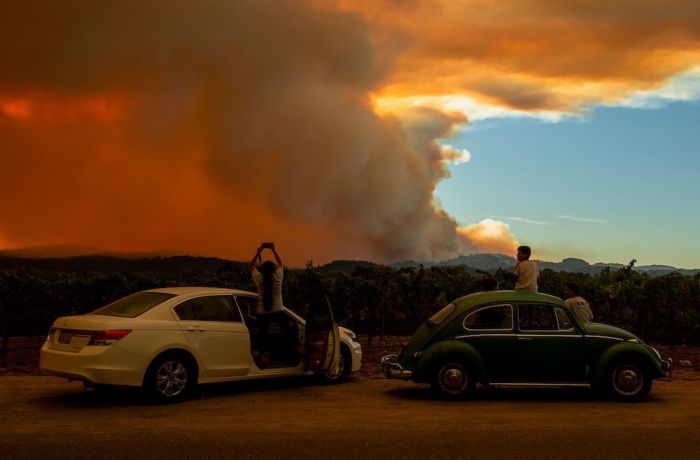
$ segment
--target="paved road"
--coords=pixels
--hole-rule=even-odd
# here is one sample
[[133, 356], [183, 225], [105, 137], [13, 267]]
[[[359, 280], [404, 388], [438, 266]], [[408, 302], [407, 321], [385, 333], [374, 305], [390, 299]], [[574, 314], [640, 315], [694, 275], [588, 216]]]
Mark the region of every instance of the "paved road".
[[204, 387], [197, 398], [177, 405], [152, 406], [138, 392], [126, 391], [108, 392], [84, 391], [80, 383], [69, 383], [58, 378], [34, 376], [22, 377], [0, 376], [0, 458], [122, 458], [137, 457], [188, 458], [350, 458], [357, 460], [368, 458], [564, 458], [700, 458], [700, 380], [657, 381], [649, 399], [639, 404], [625, 404], [597, 399], [589, 390], [484, 390], [467, 402], [434, 401], [427, 388], [413, 383], [356, 377], [345, 384], [333, 386], [317, 385], [312, 379], [297, 379]]

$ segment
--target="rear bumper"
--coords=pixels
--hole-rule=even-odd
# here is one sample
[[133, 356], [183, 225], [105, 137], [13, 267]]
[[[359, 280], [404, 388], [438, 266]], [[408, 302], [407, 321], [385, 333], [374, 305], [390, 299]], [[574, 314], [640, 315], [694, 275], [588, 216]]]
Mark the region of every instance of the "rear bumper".
[[383, 357], [381, 363], [381, 368], [382, 372], [386, 378], [393, 379], [411, 380], [413, 373], [411, 370], [405, 369], [399, 364], [398, 359], [398, 355], [394, 354], [390, 354]]
[[78, 352], [61, 351], [50, 348], [48, 343], [43, 344], [40, 354], [40, 368], [44, 373], [66, 378], [70, 380], [80, 380], [97, 384], [133, 386], [141, 386], [146, 365], [145, 358], [118, 348], [113, 345], [105, 347], [87, 346]]

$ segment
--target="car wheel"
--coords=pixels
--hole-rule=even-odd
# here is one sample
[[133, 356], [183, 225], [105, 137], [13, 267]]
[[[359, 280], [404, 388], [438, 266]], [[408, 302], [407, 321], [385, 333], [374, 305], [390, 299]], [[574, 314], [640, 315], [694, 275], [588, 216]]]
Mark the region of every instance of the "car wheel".
[[460, 399], [465, 397], [473, 390], [475, 385], [473, 372], [470, 369], [463, 361], [456, 359], [448, 359], [443, 361], [436, 366], [431, 384], [432, 389], [438, 396], [450, 399]]
[[190, 392], [196, 381], [195, 367], [190, 360], [180, 355], [174, 354], [170, 354], [156, 358], [149, 367], [148, 371], [144, 380], [144, 386], [147, 391], [154, 400], [161, 403], [176, 402], [183, 400]]
[[325, 382], [332, 383], [340, 383], [344, 381], [349, 375], [352, 371], [352, 358], [349, 350], [346, 345], [341, 345], [340, 357], [338, 370], [339, 370], [337, 374], [325, 373], [323, 374], [323, 378]]
[[624, 401], [638, 401], [644, 398], [651, 390], [652, 380], [649, 376], [644, 367], [637, 363], [632, 361], [622, 361], [613, 366], [609, 376], [609, 385], [608, 389], [611, 395], [616, 399]]

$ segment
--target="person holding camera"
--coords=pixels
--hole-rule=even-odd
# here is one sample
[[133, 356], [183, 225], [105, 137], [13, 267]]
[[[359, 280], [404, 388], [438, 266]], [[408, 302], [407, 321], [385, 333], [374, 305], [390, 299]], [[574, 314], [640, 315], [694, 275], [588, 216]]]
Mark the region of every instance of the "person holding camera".
[[[258, 248], [255, 255], [250, 263], [251, 270], [253, 279], [256, 285], [258, 293], [258, 298], [257, 313], [263, 313], [276, 311], [280, 311], [283, 305], [282, 298], [283, 263], [275, 248], [274, 243], [262, 243]], [[261, 254], [266, 249], [270, 249], [275, 257], [276, 264], [270, 260], [262, 262]]]
[[[251, 353], [257, 365], [262, 369], [269, 365], [271, 358], [271, 353], [268, 342], [269, 317], [268, 313], [281, 311], [283, 306], [281, 289], [283, 276], [283, 266], [282, 261], [275, 248], [274, 243], [262, 243], [258, 248], [255, 255], [250, 263], [251, 273], [258, 292], [258, 300], [256, 308], [256, 315], [251, 322], [253, 329], [251, 333]], [[275, 257], [276, 263], [268, 260], [263, 262], [261, 255], [265, 249], [270, 249]]]

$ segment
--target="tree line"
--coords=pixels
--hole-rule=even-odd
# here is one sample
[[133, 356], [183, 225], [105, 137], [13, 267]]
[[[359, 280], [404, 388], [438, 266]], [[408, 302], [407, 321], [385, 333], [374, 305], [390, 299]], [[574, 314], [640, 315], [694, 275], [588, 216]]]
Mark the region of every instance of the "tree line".
[[[452, 300], [479, 290], [486, 273], [463, 266], [445, 267], [414, 267], [396, 268], [368, 263], [350, 263], [316, 268], [310, 261], [305, 268], [286, 270], [283, 286], [284, 304], [303, 316], [309, 303], [327, 294], [339, 323], [371, 338], [386, 335], [409, 335], [431, 315]], [[88, 271], [42, 268], [14, 268], [0, 271], [0, 333], [3, 337], [16, 336], [44, 335], [56, 317], [86, 313], [121, 297], [140, 290], [169, 286], [217, 286], [254, 291], [255, 287], [246, 266], [240, 263], [227, 262], [214, 269], [207, 266], [165, 271], [142, 269], [134, 271], [93, 270]], [[597, 274], [570, 273], [542, 270], [539, 283], [541, 292], [561, 296], [565, 285], [575, 281], [591, 305], [596, 320], [627, 329], [648, 341], [675, 344], [700, 342], [700, 275], [686, 276], [676, 273], [656, 277], [633, 270], [634, 261], [619, 270], [603, 269]], [[506, 269], [487, 274], [499, 280], [501, 289], [512, 289], [515, 280]]]

